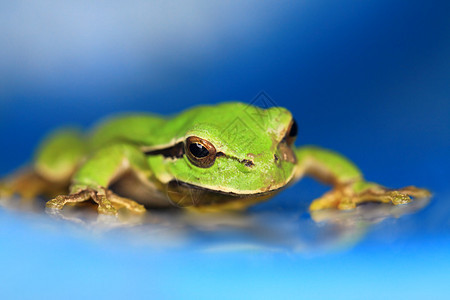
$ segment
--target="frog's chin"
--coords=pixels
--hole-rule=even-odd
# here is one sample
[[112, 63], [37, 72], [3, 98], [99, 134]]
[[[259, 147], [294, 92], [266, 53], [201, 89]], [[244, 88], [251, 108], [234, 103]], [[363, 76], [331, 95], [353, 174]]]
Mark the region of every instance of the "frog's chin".
[[258, 191], [245, 193], [237, 193], [230, 191], [216, 190], [191, 184], [184, 182], [173, 180], [167, 184], [167, 194], [174, 205], [182, 207], [195, 206], [200, 207], [213, 205], [217, 206], [224, 205], [229, 206], [232, 201], [237, 208], [244, 208], [252, 204], [266, 200], [272, 197], [283, 189], [283, 187], [273, 189], [260, 192]]

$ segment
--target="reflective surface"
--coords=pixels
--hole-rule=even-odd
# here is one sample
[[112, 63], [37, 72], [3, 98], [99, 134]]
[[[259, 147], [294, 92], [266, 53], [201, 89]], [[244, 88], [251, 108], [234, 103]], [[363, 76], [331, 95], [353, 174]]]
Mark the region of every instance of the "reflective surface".
[[[407, 205], [365, 204], [352, 211], [324, 211], [309, 215], [299, 203], [290, 207], [279, 205], [282, 199], [277, 198], [270, 204], [260, 205], [249, 211], [237, 214], [188, 213], [180, 210], [153, 211], [141, 217], [129, 216], [121, 212], [119, 218], [97, 215], [93, 205], [68, 207], [59, 213], [45, 211], [42, 200], [24, 202], [17, 198], [1, 199], [0, 220], [1, 245], [4, 256], [0, 258], [3, 268], [0, 279], [8, 284], [1, 287], [2, 294], [33, 298], [37, 292], [50, 298], [69, 297], [147, 297], [150, 293], [153, 297], [174, 299], [196, 297], [207, 300], [211, 294], [220, 293], [219, 298], [257, 298], [263, 296], [298, 295], [322, 298], [332, 297], [359, 298], [362, 294], [374, 299], [381, 297], [416, 297], [425, 293], [438, 296], [445, 295], [450, 264], [448, 251], [450, 244], [445, 234], [432, 235], [440, 230], [450, 212], [450, 202], [443, 204], [440, 199], [421, 199]], [[370, 290], [373, 285], [381, 285], [382, 288]], [[84, 282], [86, 286], [79, 290], [79, 285]]]
[[10, 198], [1, 200], [2, 207], [21, 213], [33, 213], [39, 218], [45, 218], [45, 213], [54, 220], [48, 219], [44, 221], [56, 227], [59, 221], [75, 230], [85, 230], [88, 234], [94, 232], [107, 237], [111, 235], [153, 248], [172, 249], [195, 249], [201, 251], [216, 251], [257, 250], [316, 255], [342, 248], [350, 248], [364, 239], [372, 226], [386, 219], [399, 218], [413, 213], [425, 207], [430, 199], [418, 199], [407, 205], [396, 206], [376, 203], [361, 205], [355, 210], [349, 211], [327, 210], [317, 211], [309, 215], [306, 211], [283, 208], [274, 211], [269, 208], [238, 212], [208, 213], [183, 210], [179, 208], [151, 210], [143, 215], [134, 215], [124, 210], [116, 217], [97, 214], [95, 205], [91, 203], [68, 207], [61, 211], [45, 208], [43, 199], [29, 200]]
[[188, 211], [180, 209], [151, 210], [143, 215], [135, 215], [122, 211], [118, 217], [98, 215], [93, 203], [69, 207], [61, 211], [44, 208], [42, 199], [31, 200], [14, 199], [2, 199], [2, 207], [19, 212], [32, 212], [44, 219], [44, 211], [55, 220], [68, 222], [89, 234], [93, 232], [107, 236], [112, 235], [147, 245], [151, 248], [174, 249], [192, 248], [201, 251], [225, 251], [248, 250], [279, 251], [289, 253], [317, 254], [331, 251], [341, 247], [350, 248], [363, 239], [371, 226], [390, 218], [398, 218], [421, 209], [428, 204], [429, 199], [419, 199], [408, 205], [396, 206], [376, 203], [363, 205], [352, 211], [323, 210], [314, 212], [310, 217], [307, 212], [288, 209], [272, 211], [267, 209], [237, 213], [209, 213]]

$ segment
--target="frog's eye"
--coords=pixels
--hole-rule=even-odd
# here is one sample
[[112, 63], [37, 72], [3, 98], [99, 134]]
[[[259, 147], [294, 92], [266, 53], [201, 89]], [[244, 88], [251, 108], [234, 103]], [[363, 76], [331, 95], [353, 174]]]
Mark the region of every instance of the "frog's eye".
[[293, 145], [296, 139], [298, 132], [298, 127], [297, 122], [293, 119], [287, 132], [286, 136], [286, 140], [288, 144], [289, 145]]
[[211, 167], [214, 163], [216, 156], [216, 150], [214, 146], [208, 141], [195, 136], [191, 136], [186, 139], [185, 147], [185, 151], [190, 161], [195, 165], [199, 167], [206, 168]]

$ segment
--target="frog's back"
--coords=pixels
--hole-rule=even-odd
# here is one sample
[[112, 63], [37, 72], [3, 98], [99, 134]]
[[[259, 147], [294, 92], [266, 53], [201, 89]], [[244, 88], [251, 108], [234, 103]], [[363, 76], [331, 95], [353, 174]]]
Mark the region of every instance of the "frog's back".
[[130, 113], [108, 118], [100, 122], [91, 133], [88, 138], [89, 148], [93, 150], [98, 149], [111, 142], [120, 141], [128, 142], [139, 145], [152, 145], [152, 137], [157, 137], [159, 128], [160, 128], [168, 121], [164, 118], [155, 114], [135, 113]]
[[[279, 117], [280, 114], [284, 114], [286, 118], [291, 119], [291, 114], [286, 110], [281, 108], [277, 108], [277, 115], [269, 111], [240, 102], [226, 102], [215, 105], [203, 105], [194, 107], [186, 110], [176, 115], [166, 118], [153, 114], [128, 114], [108, 119], [100, 124], [93, 132], [90, 137], [89, 142], [90, 148], [94, 150], [100, 148], [106, 144], [115, 141], [124, 141], [133, 143], [139, 145], [153, 147], [153, 146], [160, 147], [172, 144], [179, 141], [184, 138], [187, 132], [200, 129], [213, 132], [216, 129], [216, 136], [222, 135], [221, 131], [229, 126], [238, 119], [244, 122], [256, 130], [258, 124], [253, 124], [261, 118]], [[261, 128], [264, 133], [271, 128]]]
[[90, 148], [94, 150], [100, 148], [108, 143], [116, 141], [124, 141], [145, 146], [156, 146], [167, 145], [183, 137], [188, 130], [199, 124], [215, 124], [219, 127], [223, 127], [235, 118], [237, 113], [249, 108], [248, 104], [237, 102], [226, 102], [222, 104], [197, 106], [186, 110], [176, 115], [166, 118], [155, 114], [137, 113], [133, 113], [121, 115], [109, 118], [99, 124], [94, 130], [90, 136], [89, 141]]

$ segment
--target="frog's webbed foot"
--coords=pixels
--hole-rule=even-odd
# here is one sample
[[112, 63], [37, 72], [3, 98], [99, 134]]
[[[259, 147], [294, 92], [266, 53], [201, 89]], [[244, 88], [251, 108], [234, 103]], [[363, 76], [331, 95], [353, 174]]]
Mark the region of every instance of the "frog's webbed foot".
[[309, 209], [312, 211], [331, 208], [336, 208], [342, 210], [354, 209], [358, 204], [370, 202], [391, 203], [395, 205], [404, 204], [411, 202], [413, 198], [424, 198], [432, 196], [428, 190], [410, 186], [398, 189], [389, 189], [374, 183], [360, 182], [342, 187], [338, 187], [320, 197], [312, 202]]
[[143, 205], [141, 205], [132, 200], [118, 196], [109, 190], [104, 188], [97, 190], [87, 188], [78, 192], [67, 195], [60, 195], [46, 203], [47, 208], [61, 210], [67, 203], [80, 203], [92, 199], [98, 206], [97, 210], [99, 214], [112, 215], [117, 215], [120, 208], [124, 207], [134, 213], [142, 214], [146, 211]]

